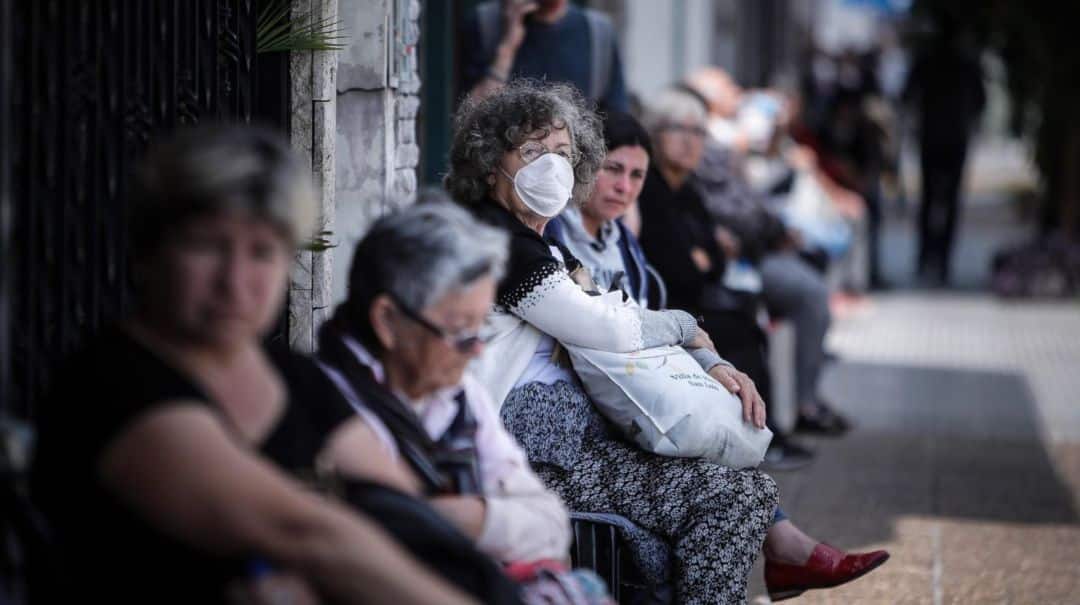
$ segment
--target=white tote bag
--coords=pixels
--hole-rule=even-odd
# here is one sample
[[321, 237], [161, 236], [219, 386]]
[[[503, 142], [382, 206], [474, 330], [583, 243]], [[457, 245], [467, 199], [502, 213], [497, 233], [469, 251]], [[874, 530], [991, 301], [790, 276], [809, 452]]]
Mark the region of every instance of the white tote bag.
[[[736, 469], [756, 467], [762, 460], [772, 437], [770, 429], [758, 429], [742, 419], [742, 401], [704, 371], [689, 353], [679, 346], [658, 347], [631, 353], [613, 353], [564, 344], [575, 369], [591, 399], [600, 411], [642, 449], [660, 455], [675, 457], [700, 458]], [[604, 294], [606, 302], [624, 305], [618, 292]]]

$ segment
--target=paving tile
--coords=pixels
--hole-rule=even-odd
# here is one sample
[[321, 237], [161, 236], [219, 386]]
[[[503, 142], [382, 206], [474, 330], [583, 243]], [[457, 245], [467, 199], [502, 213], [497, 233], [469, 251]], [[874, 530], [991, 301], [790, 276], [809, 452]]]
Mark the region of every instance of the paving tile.
[[[856, 429], [841, 439], [799, 437], [818, 453], [814, 464], [796, 473], [775, 473], [786, 512], [810, 535], [850, 550], [889, 549], [893, 558], [882, 568], [848, 586], [809, 592], [791, 604], [911, 603], [931, 605], [1001, 603], [1080, 604], [1080, 401], [1080, 305], [1073, 303], [1004, 304], [981, 294], [935, 294], [902, 292], [876, 298], [872, 312], [836, 323], [829, 345], [842, 358], [826, 374], [822, 387], [828, 399], [855, 421]], [[752, 596], [764, 593], [760, 560], [750, 583]]]
[[1052, 575], [1068, 571], [1075, 573], [1080, 562], [1080, 526], [1073, 525], [1055, 526], [1027, 525], [1016, 523], [1005, 524], [971, 523], [946, 523], [943, 528], [941, 538], [942, 559], [943, 567], [950, 573], [961, 570], [996, 569], [1012, 572], [1009, 577], [1018, 577], [1032, 573]]

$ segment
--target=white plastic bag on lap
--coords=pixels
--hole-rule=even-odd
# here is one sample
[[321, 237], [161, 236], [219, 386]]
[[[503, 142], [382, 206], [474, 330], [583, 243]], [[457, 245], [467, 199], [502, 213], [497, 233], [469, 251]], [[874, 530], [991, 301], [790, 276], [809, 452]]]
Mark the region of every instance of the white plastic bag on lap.
[[706, 373], [684, 349], [676, 346], [651, 348], [632, 353], [615, 353], [564, 345], [576, 371], [590, 397], [600, 411], [642, 449], [663, 456], [701, 458], [736, 469], [756, 467], [762, 460], [772, 437], [770, 429], [758, 429], [743, 420], [741, 400]]

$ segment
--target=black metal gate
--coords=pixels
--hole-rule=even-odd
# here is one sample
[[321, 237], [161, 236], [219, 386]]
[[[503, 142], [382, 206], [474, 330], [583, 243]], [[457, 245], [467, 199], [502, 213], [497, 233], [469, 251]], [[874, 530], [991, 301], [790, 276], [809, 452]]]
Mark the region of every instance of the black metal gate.
[[18, 0], [11, 10], [12, 37], [5, 40], [13, 56], [13, 87], [3, 92], [13, 123], [8, 154], [2, 158], [11, 175], [11, 236], [2, 271], [7, 285], [8, 321], [0, 345], [8, 345], [0, 372], [2, 405], [9, 412], [31, 420], [54, 363], [105, 322], [125, 312], [130, 305], [125, 216], [126, 187], [132, 164], [155, 134], [205, 119], [256, 120], [285, 130], [288, 126], [288, 53], [256, 54], [256, 20], [263, 3], [251, 0]]

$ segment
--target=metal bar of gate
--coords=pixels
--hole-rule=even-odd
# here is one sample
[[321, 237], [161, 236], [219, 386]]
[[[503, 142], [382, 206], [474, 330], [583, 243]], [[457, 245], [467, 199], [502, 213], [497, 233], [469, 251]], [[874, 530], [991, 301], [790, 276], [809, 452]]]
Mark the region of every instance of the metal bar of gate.
[[11, 226], [12, 210], [10, 155], [12, 147], [11, 127], [13, 78], [12, 73], [12, 51], [13, 41], [11, 27], [13, 13], [11, 3], [0, 1], [0, 90], [6, 91], [0, 98], [0, 415], [11, 412], [11, 349], [10, 328], [11, 282], [13, 266], [11, 246], [12, 232]]

